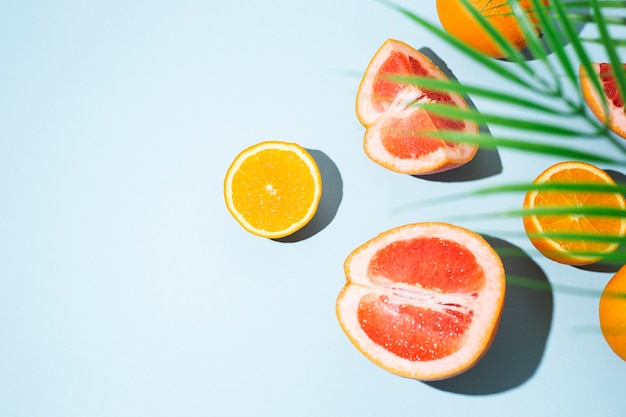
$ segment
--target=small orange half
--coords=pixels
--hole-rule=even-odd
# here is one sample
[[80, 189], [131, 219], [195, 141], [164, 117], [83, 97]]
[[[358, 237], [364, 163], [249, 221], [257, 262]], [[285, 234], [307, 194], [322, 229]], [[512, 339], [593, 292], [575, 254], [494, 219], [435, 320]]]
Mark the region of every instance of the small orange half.
[[241, 152], [234, 160], [228, 169], [224, 182], [224, 197], [228, 210], [244, 229], [258, 236], [269, 238], [279, 238], [292, 234], [306, 225], [316, 213], [322, 193], [322, 184], [320, 171], [313, 157], [301, 146], [295, 143], [276, 141], [266, 141], [254, 145]]

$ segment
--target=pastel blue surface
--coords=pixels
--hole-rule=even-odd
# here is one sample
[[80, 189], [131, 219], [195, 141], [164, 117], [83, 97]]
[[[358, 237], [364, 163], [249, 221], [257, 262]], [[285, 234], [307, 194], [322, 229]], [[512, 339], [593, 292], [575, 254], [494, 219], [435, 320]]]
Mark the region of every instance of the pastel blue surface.
[[[238, 416], [625, 416], [626, 363], [611, 352], [598, 330], [597, 295], [612, 274], [558, 265], [536, 255], [524, 237], [497, 232], [522, 230], [518, 219], [456, 219], [454, 215], [520, 207], [519, 194], [466, 200], [455, 205], [413, 206], [422, 199], [512, 181], [528, 181], [556, 160], [503, 150], [483, 154], [464, 177], [419, 178], [392, 173], [369, 161], [362, 151], [363, 129], [355, 118], [354, 101], [360, 74], [380, 44], [389, 36], [432, 51], [462, 82], [498, 83], [454, 50], [389, 7], [375, 1], [156, 1], [26, 1], [5, 3], [0, 18], [0, 292], [0, 417]], [[477, 231], [490, 231], [491, 242], [520, 254], [506, 261], [508, 271], [549, 283], [553, 291], [540, 292], [510, 285], [500, 330], [491, 350], [470, 373], [431, 384], [397, 377], [373, 365], [350, 344], [335, 319], [335, 299], [344, 282], [343, 260], [354, 248], [384, 230], [407, 222], [452, 221]], [[222, 179], [231, 161], [242, 148], [266, 139], [296, 141], [311, 151], [323, 170], [325, 191], [321, 209], [312, 225], [296, 237], [278, 242], [247, 234], [228, 214], [222, 198]], [[403, 1], [403, 5], [436, 23], [435, 2]], [[494, 111], [493, 104], [473, 97], [479, 110]], [[590, 149], [611, 151], [589, 142]]]

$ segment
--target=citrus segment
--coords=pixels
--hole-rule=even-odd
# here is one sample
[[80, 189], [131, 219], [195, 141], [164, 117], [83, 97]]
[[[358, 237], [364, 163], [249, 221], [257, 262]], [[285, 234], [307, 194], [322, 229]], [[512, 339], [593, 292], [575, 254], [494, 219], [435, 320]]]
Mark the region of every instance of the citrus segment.
[[[413, 285], [419, 284], [424, 289], [437, 291], [470, 293], [480, 290], [484, 285], [485, 279], [483, 271], [472, 253], [457, 242], [431, 237], [394, 241], [378, 251], [372, 258], [369, 264], [368, 271], [374, 282], [384, 277], [384, 283], [388, 280]], [[423, 259], [423, 262], [415, 262], [415, 259]]]
[[415, 104], [434, 102], [464, 108], [468, 107], [462, 96], [420, 87], [401, 77], [430, 77], [438, 79], [446, 79], [445, 74], [431, 61], [424, 55], [405, 43], [389, 38], [378, 50], [370, 62], [361, 81], [357, 95], [356, 106], [357, 119], [367, 128], [364, 137], [364, 149], [367, 156], [375, 162], [396, 172], [411, 174], [428, 174], [448, 170], [469, 162], [474, 156], [478, 147], [472, 144], [447, 142], [436, 136], [436, 130], [452, 130], [475, 134], [479, 130], [476, 124], [469, 121], [449, 119], [426, 111]]
[[256, 144], [244, 150], [234, 159], [227, 172], [224, 182], [224, 192], [227, 208], [236, 220], [249, 232], [263, 237], [278, 238], [290, 235], [306, 225], [316, 213], [321, 196], [322, 189], [320, 172], [312, 156], [298, 144], [278, 141], [269, 141]]
[[[462, 41], [469, 46], [488, 56], [496, 58], [503, 58], [507, 55], [498, 45], [480, 23], [473, 17], [460, 0], [437, 0], [436, 4], [439, 20], [445, 30]], [[517, 19], [512, 10], [508, 0], [470, 0], [469, 2], [493, 27], [499, 33], [517, 50], [523, 50], [527, 44], [527, 39], [523, 32]], [[531, 0], [517, 1], [522, 10], [526, 11], [530, 22], [536, 24], [537, 20]], [[543, 0], [544, 7], [549, 5], [549, 1]], [[535, 30], [540, 33], [538, 26]]]
[[[617, 192], [577, 190], [544, 189], [527, 191], [523, 204], [524, 209], [572, 209], [609, 209], [624, 210], [624, 216], [618, 217], [595, 214], [575, 213], [561, 213], [531, 214], [523, 216], [523, 224], [531, 242], [544, 256], [557, 262], [572, 265], [583, 265], [596, 262], [617, 249], [619, 239], [626, 234], [626, 201], [623, 195]], [[534, 184], [546, 184], [565, 185], [570, 184], [615, 185], [615, 181], [604, 171], [592, 164], [576, 161], [569, 161], [556, 164], [548, 168], [533, 181]], [[573, 233], [591, 236], [589, 238], [571, 237], [558, 237], [556, 234]], [[597, 240], [593, 236], [615, 237], [615, 241]], [[547, 235], [553, 233], [553, 238]]]
[[437, 128], [430, 116], [423, 109], [417, 109], [401, 117], [392, 116], [385, 119], [380, 125], [380, 129], [372, 129], [369, 133], [368, 138], [376, 134], [380, 135], [380, 139], [383, 146], [387, 151], [401, 159], [409, 159], [419, 157], [430, 154], [440, 148], [442, 141], [438, 139], [427, 136], [418, 136], [415, 132], [422, 130], [433, 130]]
[[[450, 355], [458, 351], [462, 347], [463, 339], [468, 327], [471, 323], [471, 316], [451, 310], [441, 312], [427, 308], [417, 307], [410, 304], [391, 304], [387, 296], [376, 296], [372, 294], [368, 294], [361, 299], [358, 312], [358, 318], [362, 325], [363, 330], [371, 340], [401, 358], [411, 361], [433, 361]], [[389, 332], [390, 327], [394, 332]]]
[[482, 237], [466, 229], [446, 223], [426, 222], [397, 227], [381, 234], [362, 245], [351, 253], [344, 263], [346, 282], [337, 299], [337, 316], [343, 330], [358, 350], [379, 366], [398, 375], [424, 380], [447, 378], [469, 369], [487, 350], [495, 334], [504, 298], [505, 286], [503, 266], [497, 254]]
[[[589, 75], [582, 64], [579, 68], [579, 77], [582, 95], [585, 102], [591, 111], [599, 121], [605, 124], [615, 133], [623, 138], [626, 138], [626, 115], [624, 107], [624, 101], [619, 91], [611, 65], [607, 63], [591, 63], [594, 70], [594, 75]], [[593, 76], [598, 77], [602, 90], [600, 94], [595, 87], [591, 78]], [[626, 68], [626, 64], [623, 64], [622, 70]]]
[[602, 333], [606, 341], [613, 351], [622, 359], [626, 362], [626, 266], [622, 266], [607, 283], [602, 293], [599, 304], [599, 320]]

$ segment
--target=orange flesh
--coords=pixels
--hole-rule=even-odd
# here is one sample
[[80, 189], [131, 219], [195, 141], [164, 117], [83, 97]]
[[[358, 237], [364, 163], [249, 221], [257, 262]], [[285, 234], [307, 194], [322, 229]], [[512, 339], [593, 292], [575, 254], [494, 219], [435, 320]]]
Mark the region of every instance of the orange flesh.
[[[369, 294], [363, 297], [359, 305], [358, 318], [362, 328], [371, 340], [398, 356], [414, 361], [428, 361], [448, 356], [462, 347], [466, 332], [471, 323], [473, 314], [471, 303], [486, 283], [484, 272], [471, 252], [457, 243], [439, 238], [418, 238], [395, 242], [377, 252], [369, 264], [368, 273], [372, 282], [381, 285], [387, 283], [406, 284], [416, 291], [403, 291], [403, 296], [391, 298], [386, 295]], [[462, 294], [465, 306], [438, 300], [438, 294]], [[428, 301], [419, 296], [411, 298], [411, 293], [427, 294]]]
[[612, 277], [606, 285], [601, 296], [599, 304], [599, 318], [601, 330], [605, 339], [613, 351], [626, 362], [626, 266], [624, 266]]
[[[387, 151], [398, 158], [411, 159], [433, 152], [445, 145], [454, 146], [441, 140], [426, 136], [420, 136], [416, 133], [421, 130], [425, 131], [446, 130], [461, 130], [465, 128], [465, 122], [458, 120], [453, 120], [419, 110], [411, 113], [411, 116], [406, 118], [398, 117], [386, 121], [381, 133], [382, 142]], [[419, 61], [412, 57], [396, 51], [390, 54], [386, 61], [382, 64], [373, 84], [373, 105], [379, 111], [385, 111], [397, 95], [412, 84], [389, 79], [389, 75], [427, 77], [432, 75]], [[454, 102], [449, 94], [431, 90], [421, 89], [422, 94], [417, 100], [425, 99], [435, 102], [454, 105]]]
[[282, 230], [305, 216], [314, 198], [315, 184], [308, 167], [294, 152], [272, 149], [268, 149], [259, 152], [256, 156], [245, 161], [233, 178], [233, 187], [241, 191], [233, 196], [233, 202], [238, 211], [245, 214], [251, 225], [259, 229], [269, 231]]
[[[593, 233], [611, 235], [616, 234], [616, 223], [620, 222], [614, 218], [588, 215], [583, 216], [555, 214], [556, 215], [536, 215], [544, 232], [564, 232]], [[551, 191], [547, 190], [536, 194], [534, 201], [534, 208], [549, 207], [616, 207], [617, 201], [616, 195], [612, 193], [602, 193], [575, 191], [577, 192]], [[603, 180], [593, 176], [587, 170], [579, 169], [572, 169], [556, 172], [551, 176], [549, 182], [562, 183], [594, 183], [605, 184]], [[577, 240], [555, 239], [561, 247], [570, 252], [599, 252], [606, 249], [607, 243], [589, 240]]]

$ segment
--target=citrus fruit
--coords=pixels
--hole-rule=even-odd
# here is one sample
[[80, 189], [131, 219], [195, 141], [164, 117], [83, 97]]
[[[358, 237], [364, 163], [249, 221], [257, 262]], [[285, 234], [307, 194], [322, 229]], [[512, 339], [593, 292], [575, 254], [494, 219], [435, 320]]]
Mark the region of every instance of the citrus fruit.
[[[479, 22], [473, 17], [460, 0], [437, 0], [436, 4], [439, 20], [444, 29], [450, 34], [456, 37], [469, 46], [488, 56], [496, 58], [504, 58], [505, 54]], [[527, 44], [527, 40], [516, 17], [513, 13], [508, 0], [470, 0], [469, 3], [507, 40], [518, 50], [524, 49]], [[531, 23], [537, 23], [533, 12], [531, 11], [533, 7], [531, 0], [519, 0], [519, 4], [524, 11], [530, 11], [527, 15]], [[544, 0], [543, 4], [548, 5], [550, 1]]]
[[[523, 225], [532, 244], [546, 257], [560, 263], [572, 265], [584, 265], [596, 262], [618, 249], [618, 240], [626, 234], [626, 201], [621, 193], [609, 191], [547, 189], [528, 190], [523, 203], [523, 209], [565, 210], [565, 212], [538, 214], [528, 214], [523, 216]], [[616, 185], [615, 181], [603, 170], [591, 164], [577, 161], [567, 161], [553, 165], [545, 170], [532, 183], [540, 184], [569, 185], [567, 184]], [[593, 214], [576, 212], [577, 209], [612, 209], [624, 212], [624, 216], [619, 217], [598, 213]], [[588, 236], [588, 238], [562, 236], [567, 233]], [[610, 238], [615, 236], [615, 241], [593, 239], [602, 236]], [[552, 237], [547, 235], [553, 233]]]
[[620, 358], [626, 361], [626, 266], [622, 266], [614, 275], [606, 285], [601, 296], [599, 304], [599, 318], [601, 330], [604, 337], [610, 347]]
[[292, 234], [306, 225], [316, 213], [322, 193], [321, 177], [319, 169], [312, 156], [298, 144], [279, 141], [266, 141], [254, 145], [242, 151], [234, 160], [228, 169], [224, 182], [224, 195], [228, 210], [244, 229], [256, 235], [269, 238], [279, 238]]
[[[594, 115], [611, 130], [623, 138], [626, 138], [626, 115], [624, 105], [624, 100], [619, 92], [612, 69], [611, 65], [607, 63], [592, 63], [595, 76], [597, 76], [602, 88], [601, 94], [596, 90], [590, 77], [582, 64], [579, 68], [579, 77], [582, 95], [585, 102]], [[623, 64], [623, 69], [626, 69], [626, 64]]]
[[337, 297], [336, 312], [342, 329], [358, 350], [377, 365], [397, 375], [423, 380], [443, 379], [460, 373], [472, 367], [488, 349], [496, 332], [505, 294], [505, 276], [502, 262], [494, 250], [480, 235], [461, 227], [447, 223], [425, 222], [400, 226], [384, 232], [355, 249], [347, 258], [344, 265], [346, 283]]
[[463, 98], [457, 94], [418, 88], [415, 84], [398, 79], [398, 77], [416, 76], [443, 79], [447, 78], [435, 64], [424, 55], [405, 43], [388, 38], [382, 45], [371, 60], [360, 83], [356, 100], [356, 111], [358, 120], [367, 128], [364, 137], [364, 150], [368, 157], [375, 162], [393, 171], [408, 174], [428, 174], [448, 170], [469, 162], [477, 152], [477, 145], [462, 143], [451, 143], [424, 132], [442, 130], [455, 130], [471, 133], [478, 132], [477, 124], [469, 121], [453, 120], [429, 113], [415, 104], [417, 102], [434, 102], [446, 104], [466, 109], [467, 105]]

